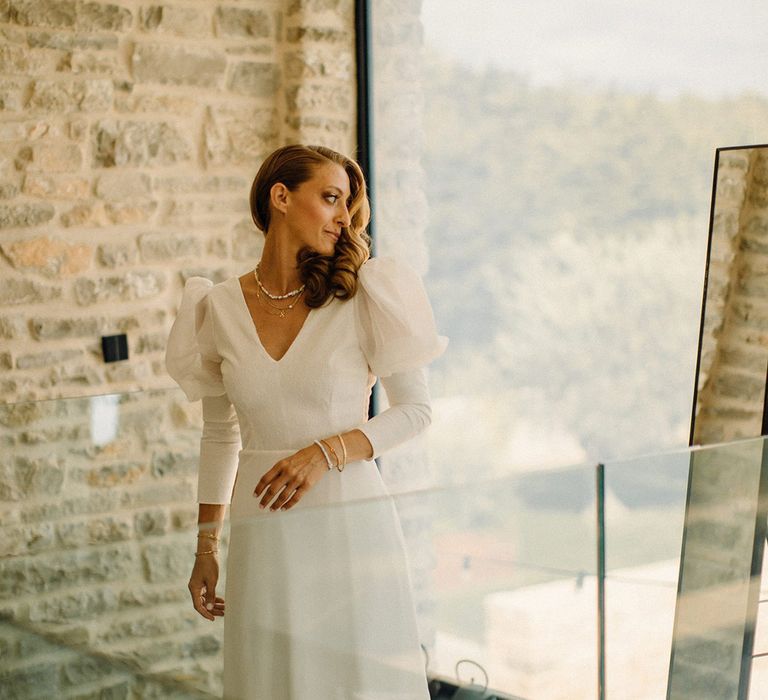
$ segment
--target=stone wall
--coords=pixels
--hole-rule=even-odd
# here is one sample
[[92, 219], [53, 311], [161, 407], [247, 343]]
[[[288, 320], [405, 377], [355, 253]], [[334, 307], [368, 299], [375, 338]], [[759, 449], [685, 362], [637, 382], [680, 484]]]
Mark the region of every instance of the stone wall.
[[[247, 191], [263, 156], [289, 142], [320, 143], [355, 156], [354, 6], [351, 0], [229, 0], [225, 2], [88, 2], [77, 0], [0, 1], [0, 451], [0, 522], [5, 533], [0, 548], [0, 615], [0, 687], [15, 697], [202, 697], [220, 688], [221, 625], [209, 624], [192, 612], [186, 588], [195, 542], [195, 478], [200, 425], [199, 404], [189, 404], [172, 386], [163, 366], [165, 341], [186, 277], [199, 273], [216, 281], [251, 268], [261, 252], [262, 237], [249, 220]], [[127, 332], [130, 359], [105, 365], [101, 357], [100, 336]]]
[[[287, 142], [320, 143], [355, 156], [354, 6], [352, 0], [284, 0], [148, 3], [131, 0], [116, 3], [73, 0], [0, 0], [0, 369], [0, 401], [100, 394], [170, 385], [162, 363], [165, 340], [185, 277], [198, 273], [217, 281], [250, 268], [259, 254], [262, 237], [250, 221], [247, 206], [248, 187], [264, 155]], [[105, 365], [101, 357], [100, 336], [122, 332], [128, 335], [130, 360]]]
[[768, 353], [768, 178], [768, 149], [721, 151], [717, 177], [716, 211], [713, 227], [702, 351], [694, 444], [709, 444], [760, 435]]

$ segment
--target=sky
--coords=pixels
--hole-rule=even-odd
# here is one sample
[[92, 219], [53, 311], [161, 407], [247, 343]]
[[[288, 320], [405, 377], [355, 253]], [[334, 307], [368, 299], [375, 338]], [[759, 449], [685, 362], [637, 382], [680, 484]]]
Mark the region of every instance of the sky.
[[688, 93], [711, 98], [751, 93], [768, 97], [768, 2], [753, 0], [714, 1], [641, 0], [423, 0], [422, 11], [426, 45], [479, 69], [488, 64], [525, 74], [534, 85], [577, 81], [666, 96]]

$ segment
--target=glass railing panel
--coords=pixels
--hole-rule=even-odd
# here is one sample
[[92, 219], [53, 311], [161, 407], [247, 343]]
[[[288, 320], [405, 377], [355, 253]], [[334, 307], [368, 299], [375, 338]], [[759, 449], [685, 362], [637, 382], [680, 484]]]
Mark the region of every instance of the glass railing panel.
[[759, 533], [758, 499], [763, 459], [762, 438], [609, 464], [605, 467], [606, 625], [605, 659], [608, 697], [621, 697], [628, 685], [639, 700], [666, 696], [676, 700], [742, 697], [750, 653], [750, 633], [756, 609], [759, 580], [750, 576], [757, 538], [759, 547], [765, 546]]
[[605, 463], [604, 472], [605, 534], [606, 575], [605, 584], [605, 649], [606, 697], [627, 698], [627, 688], [632, 687], [632, 700], [656, 700], [665, 697], [672, 640], [690, 457], [688, 450], [674, 453], [644, 456], [628, 460]]
[[[596, 641], [596, 536], [594, 467], [573, 468], [520, 474], [496, 481], [437, 490], [425, 497], [417, 495], [397, 496], [397, 506], [410, 509], [415, 498], [432, 513], [429, 533], [425, 533], [424, 546], [435, 560], [429, 583], [434, 603], [434, 643], [430, 648], [432, 670], [442, 676], [455, 677], [455, 664], [464, 657], [479, 662], [488, 673], [492, 687], [521, 697], [578, 700], [596, 697], [597, 646]], [[480, 674], [469, 667], [462, 670], [463, 678]]]
[[70, 697], [79, 689], [108, 697], [208, 697], [220, 688], [222, 631], [189, 613], [188, 579], [196, 529], [195, 485], [201, 418], [199, 405], [189, 404], [179, 389], [0, 405], [0, 521], [4, 532], [0, 545], [0, 686], [14, 697]]
[[[190, 405], [178, 390], [8, 405], [0, 408], [1, 475], [0, 518], [5, 531], [0, 558], [0, 683], [14, 697], [220, 697], [224, 684], [224, 625], [206, 621], [193, 611], [187, 588], [195, 542], [196, 518], [195, 489], [200, 424], [199, 405]], [[420, 558], [419, 577], [411, 580], [419, 642], [427, 649], [430, 673], [452, 679], [460, 659], [471, 659], [488, 672], [490, 687], [516, 698], [594, 698], [596, 658], [594, 467], [578, 467], [324, 506], [305, 506], [282, 521], [281, 542], [297, 549], [286, 561], [286, 581], [300, 581], [314, 592], [314, 598], [299, 596], [283, 614], [310, 610], [342, 620], [344, 607], [373, 589], [383, 605], [392, 591], [393, 553], [401, 544], [399, 537], [382, 537], [376, 526], [388, 512], [407, 512], [406, 529], [418, 524], [419, 531], [402, 533], [409, 560]], [[414, 651], [401, 649], [385, 632], [361, 626], [356, 649], [384, 673]], [[325, 554], [355, 541], [355, 561], [335, 572], [323, 567]], [[262, 542], [276, 536], [277, 520], [261, 512], [249, 522]], [[224, 530], [222, 565], [227, 564], [234, 525]], [[464, 664], [459, 677], [480, 680], [482, 671]], [[329, 532], [323, 546], [313, 547], [307, 533]], [[332, 639], [317, 639], [315, 645], [327, 661]], [[417, 647], [419, 674], [426, 660]], [[228, 585], [223, 568], [218, 592]]]

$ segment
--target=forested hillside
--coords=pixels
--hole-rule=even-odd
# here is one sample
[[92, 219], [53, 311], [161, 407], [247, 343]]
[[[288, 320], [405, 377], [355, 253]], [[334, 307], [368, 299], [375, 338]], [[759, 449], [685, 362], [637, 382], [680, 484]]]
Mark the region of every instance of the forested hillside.
[[[713, 102], [691, 96], [668, 99], [589, 87], [535, 88], [517, 75], [490, 69], [478, 75], [427, 50], [425, 83], [426, 145], [424, 164], [428, 182], [430, 269], [427, 282], [441, 329], [452, 338], [449, 353], [436, 369], [435, 383], [446, 396], [486, 396], [486, 413], [465, 416], [466, 420], [497, 424], [495, 468], [526, 458], [508, 438], [516, 423], [539, 427], [539, 441], [552, 431], [552, 462], [578, 457], [577, 443], [588, 460], [624, 456], [686, 444], [691, 405], [715, 148], [768, 141], [768, 100], [750, 96]], [[437, 452], [459, 448], [446, 433]], [[556, 435], [572, 446], [558, 460]]]

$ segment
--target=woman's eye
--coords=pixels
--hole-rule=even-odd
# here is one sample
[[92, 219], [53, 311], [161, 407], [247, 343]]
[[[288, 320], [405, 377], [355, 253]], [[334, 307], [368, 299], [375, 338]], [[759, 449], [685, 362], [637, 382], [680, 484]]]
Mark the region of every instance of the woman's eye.
[[335, 204], [335, 200], [339, 198], [337, 195], [329, 194], [327, 196], [326, 194], [326, 199], [330, 197], [333, 198], [334, 198], [334, 202]]

